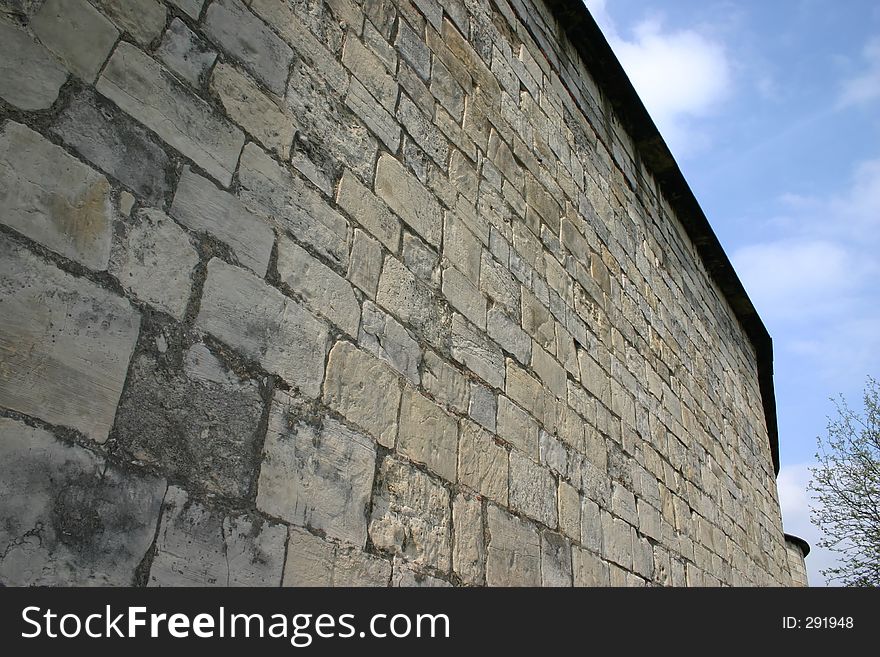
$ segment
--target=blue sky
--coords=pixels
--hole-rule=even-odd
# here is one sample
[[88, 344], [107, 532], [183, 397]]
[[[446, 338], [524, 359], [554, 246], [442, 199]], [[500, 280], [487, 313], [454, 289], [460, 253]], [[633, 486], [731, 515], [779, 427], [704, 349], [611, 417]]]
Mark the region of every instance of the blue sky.
[[814, 548], [807, 562], [812, 585], [825, 583], [818, 571], [833, 562], [833, 556], [814, 547], [819, 531], [809, 523], [808, 467], [814, 460], [817, 438], [835, 409], [829, 398], [841, 393], [858, 408], [867, 375], [880, 376], [880, 291], [877, 287], [880, 245], [880, 4], [874, 0], [774, 0], [770, 1], [656, 0], [586, 0], [672, 151], [773, 338], [782, 468], [778, 481], [786, 530], [810, 541]]

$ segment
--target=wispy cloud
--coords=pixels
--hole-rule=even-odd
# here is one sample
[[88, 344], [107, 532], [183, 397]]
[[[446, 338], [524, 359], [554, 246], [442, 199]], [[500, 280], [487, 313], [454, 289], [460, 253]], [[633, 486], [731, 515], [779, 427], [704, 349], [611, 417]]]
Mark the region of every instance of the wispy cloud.
[[864, 70], [852, 77], [847, 78], [843, 82], [838, 100], [838, 107], [847, 107], [865, 104], [880, 98], [880, 37], [870, 40], [865, 46], [862, 53], [864, 61]]
[[649, 112], [672, 150], [677, 156], [686, 156], [701, 149], [708, 143], [708, 135], [699, 129], [697, 120], [710, 114], [728, 97], [732, 86], [732, 68], [724, 45], [695, 29], [667, 30], [659, 18], [646, 19], [637, 24], [629, 38], [621, 34], [608, 13], [605, 0], [586, 0], [586, 4], [605, 34]]

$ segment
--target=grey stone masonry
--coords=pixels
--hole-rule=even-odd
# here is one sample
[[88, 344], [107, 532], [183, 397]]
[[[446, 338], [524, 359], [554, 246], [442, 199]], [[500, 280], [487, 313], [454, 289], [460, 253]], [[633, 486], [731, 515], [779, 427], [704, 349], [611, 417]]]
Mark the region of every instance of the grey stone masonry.
[[269, 586], [784, 586], [805, 582], [803, 559], [786, 549], [773, 467], [777, 451], [762, 327], [741, 292], [731, 292], [724, 263], [663, 146], [603, 59], [603, 40], [573, 42], [573, 25], [592, 33], [595, 27], [545, 0], [12, 0], [0, 8], [0, 585]]

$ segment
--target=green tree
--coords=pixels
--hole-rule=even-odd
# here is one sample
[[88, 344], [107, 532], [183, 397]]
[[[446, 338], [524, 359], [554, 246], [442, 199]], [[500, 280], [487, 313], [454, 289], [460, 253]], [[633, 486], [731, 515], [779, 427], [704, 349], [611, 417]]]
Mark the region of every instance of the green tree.
[[838, 565], [821, 572], [829, 581], [847, 586], [880, 586], [880, 385], [875, 379], [868, 377], [863, 396], [864, 406], [862, 413], [852, 410], [842, 395], [835, 401], [837, 416], [829, 419], [826, 437], [818, 437], [817, 465], [811, 469], [812, 479], [810, 486], [815, 504], [811, 505], [812, 521], [824, 533], [817, 545], [839, 554]]

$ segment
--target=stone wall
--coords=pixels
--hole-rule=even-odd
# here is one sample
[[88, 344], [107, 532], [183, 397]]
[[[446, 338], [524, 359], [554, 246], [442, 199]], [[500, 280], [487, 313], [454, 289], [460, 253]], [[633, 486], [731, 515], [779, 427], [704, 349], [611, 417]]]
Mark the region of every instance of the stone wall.
[[791, 584], [753, 345], [550, 9], [530, 0], [2, 0], [0, 21], [0, 580], [7, 584], [266, 585], [740, 585]]

